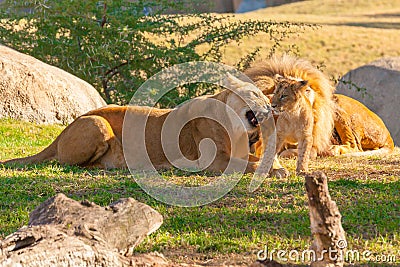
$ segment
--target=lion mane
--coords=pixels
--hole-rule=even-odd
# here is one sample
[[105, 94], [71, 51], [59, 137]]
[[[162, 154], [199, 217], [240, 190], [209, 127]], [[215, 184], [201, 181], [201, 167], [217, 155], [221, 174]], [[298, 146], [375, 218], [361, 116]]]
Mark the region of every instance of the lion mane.
[[330, 146], [334, 124], [335, 104], [333, 98], [333, 93], [335, 89], [327, 77], [319, 70], [308, 61], [285, 54], [281, 56], [274, 56], [267, 60], [255, 62], [252, 66], [245, 71], [245, 74], [250, 77], [261, 90], [267, 95], [274, 93], [274, 84], [273, 77], [277, 74], [286, 77], [293, 77], [308, 81], [308, 84], [315, 93], [315, 98], [312, 106], [314, 119], [313, 138], [313, 147], [312, 156], [314, 157], [318, 154], [326, 152]]

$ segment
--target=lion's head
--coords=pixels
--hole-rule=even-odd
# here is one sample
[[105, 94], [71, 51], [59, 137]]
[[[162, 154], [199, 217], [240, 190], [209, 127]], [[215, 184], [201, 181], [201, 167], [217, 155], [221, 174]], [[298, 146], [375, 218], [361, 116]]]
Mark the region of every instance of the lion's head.
[[227, 98], [227, 105], [235, 110], [235, 111], [240, 117], [247, 130], [252, 131], [259, 126], [259, 123], [269, 116], [271, 111], [271, 105], [269, 99], [263, 94], [261, 90], [251, 83], [240, 80], [229, 74], [226, 79], [228, 88], [232, 91]]
[[291, 76], [284, 77], [280, 75], [276, 75], [274, 79], [275, 85], [274, 95], [271, 100], [272, 106], [275, 112], [280, 113], [284, 111], [291, 111], [298, 110], [301, 104], [300, 102], [303, 101], [307, 102], [311, 107], [315, 97], [314, 92], [308, 85], [308, 81], [299, 78], [289, 77]]

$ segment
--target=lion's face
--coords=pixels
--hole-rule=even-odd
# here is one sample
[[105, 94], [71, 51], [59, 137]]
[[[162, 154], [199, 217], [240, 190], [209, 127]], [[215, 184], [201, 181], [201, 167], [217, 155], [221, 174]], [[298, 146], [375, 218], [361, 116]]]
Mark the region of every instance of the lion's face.
[[[269, 99], [254, 85], [250, 83], [245, 82], [241, 82], [234, 85], [235, 87], [232, 93], [228, 97], [227, 101], [227, 105], [235, 111], [235, 113], [239, 115], [242, 125], [245, 125], [246, 130], [249, 134], [249, 139], [254, 133], [254, 132], [259, 130], [259, 124], [270, 115], [271, 111], [271, 105]], [[258, 135], [256, 138], [258, 139]]]
[[[280, 113], [284, 111], [289, 111], [294, 110], [298, 108], [300, 99], [304, 96], [312, 99], [312, 95], [311, 88], [308, 87], [308, 82], [304, 80], [291, 77], [284, 77], [276, 74], [274, 81], [275, 81], [275, 87], [274, 94], [271, 101], [271, 104], [275, 112]], [[313, 100], [309, 99], [310, 104]]]

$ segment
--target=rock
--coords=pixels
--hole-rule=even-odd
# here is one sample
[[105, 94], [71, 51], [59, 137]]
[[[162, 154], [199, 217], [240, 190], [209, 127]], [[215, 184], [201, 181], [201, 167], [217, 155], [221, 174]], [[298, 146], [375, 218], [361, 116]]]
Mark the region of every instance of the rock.
[[[343, 94], [356, 99], [361, 102], [378, 115], [384, 122], [389, 130], [396, 146], [400, 146], [400, 122], [399, 124], [400, 110], [399, 106], [400, 100], [400, 57], [394, 57], [392, 58], [383, 58], [360, 67], [349, 72], [343, 76], [344, 83], [340, 82], [337, 87], [337, 93]], [[359, 90], [350, 84], [346, 84], [349, 82], [354, 84], [362, 90]]]
[[30, 214], [29, 224], [6, 238], [0, 242], [0, 266], [144, 266], [139, 264], [141, 261], [155, 263], [159, 266], [165, 263], [161, 258], [133, 256], [133, 249], [142, 241], [144, 237], [158, 229], [162, 223], [162, 216], [156, 211], [150, 207], [131, 198], [122, 199], [105, 208], [87, 201], [78, 202], [68, 198], [62, 194], [57, 194], [56, 196], [47, 200], [43, 203]]
[[71, 122], [76, 118], [90, 110], [102, 107], [106, 104], [94, 87], [82, 80], [60, 69], [42, 62], [28, 55], [23, 54], [5, 46], [0, 45], [0, 118], [5, 117], [24, 120], [39, 123], [56, 123], [67, 124]]

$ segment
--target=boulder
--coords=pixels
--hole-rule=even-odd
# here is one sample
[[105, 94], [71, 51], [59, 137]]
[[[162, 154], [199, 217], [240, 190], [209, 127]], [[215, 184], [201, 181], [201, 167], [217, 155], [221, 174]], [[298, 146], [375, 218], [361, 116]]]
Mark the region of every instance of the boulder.
[[56, 123], [67, 124], [71, 122], [76, 118], [90, 110], [104, 106], [106, 104], [94, 87], [82, 80], [60, 69], [42, 62], [28, 55], [23, 54], [5, 46], [0, 45], [0, 118], [6, 117], [16, 119], [25, 120], [38, 123]]
[[[167, 262], [160, 257], [139, 255], [133, 257], [133, 250], [145, 237], [158, 229], [163, 221], [162, 216], [152, 208], [131, 198], [123, 198], [106, 207], [101, 207], [91, 202], [86, 201], [78, 202], [69, 198], [62, 194], [58, 194], [44, 202], [31, 213], [28, 226], [24, 226], [16, 232], [8, 236], [4, 240], [0, 240], [0, 266], [141, 266], [167, 266]], [[148, 262], [143, 265], [139, 262]]]
[[400, 57], [394, 57], [390, 58], [384, 58], [377, 60], [353, 70], [344, 75], [342, 79], [344, 81], [338, 84], [336, 92], [356, 99], [361, 102], [378, 115], [384, 122], [389, 130], [394, 141], [398, 147], [400, 144], [400, 125], [399, 121], [400, 115], [400, 109], [399, 105], [400, 101]]

